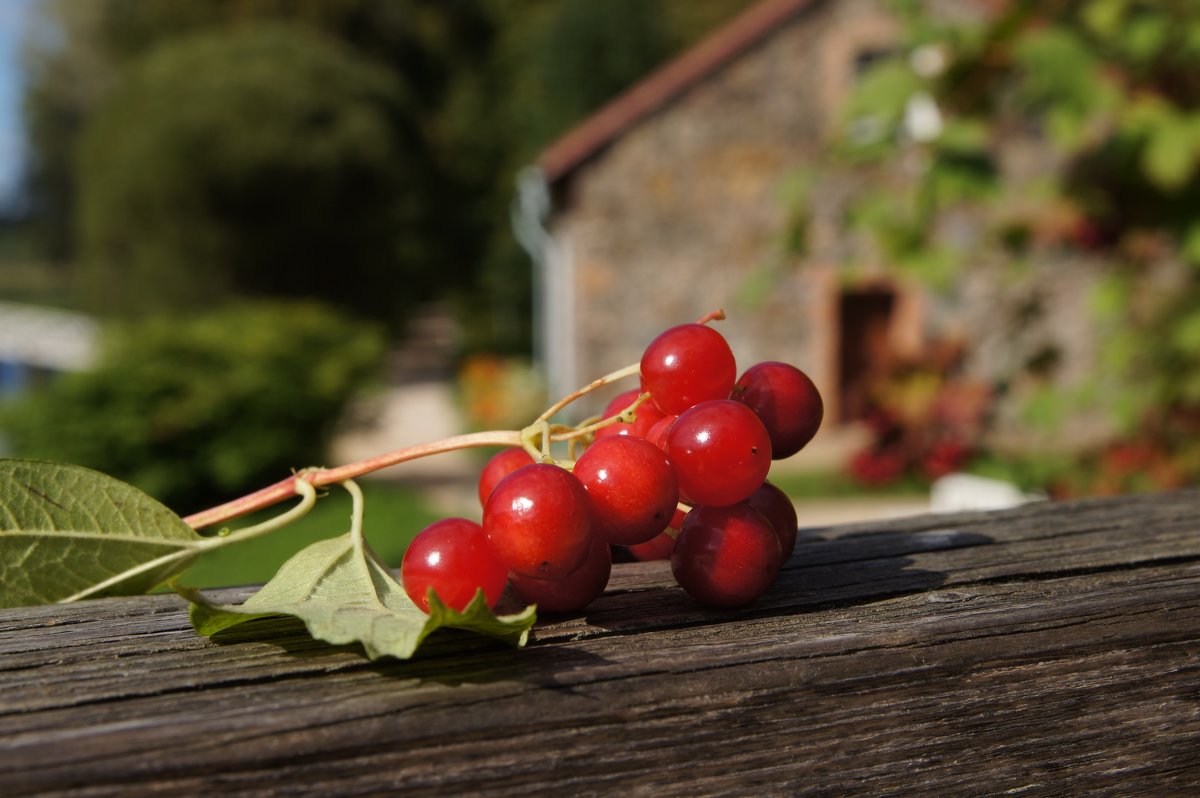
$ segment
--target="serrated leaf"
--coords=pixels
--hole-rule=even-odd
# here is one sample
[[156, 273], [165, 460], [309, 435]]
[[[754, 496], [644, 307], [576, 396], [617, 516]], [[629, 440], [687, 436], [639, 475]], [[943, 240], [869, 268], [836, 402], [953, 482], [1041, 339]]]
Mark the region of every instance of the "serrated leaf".
[[361, 643], [370, 659], [386, 656], [408, 659], [430, 633], [443, 626], [481, 633], [518, 646], [524, 645], [536, 617], [532, 606], [515, 615], [495, 616], [480, 591], [462, 613], [446, 606], [431, 594], [429, 616], [424, 613], [410, 600], [402, 586], [368, 546], [356, 547], [351, 533], [315, 543], [294, 555], [265, 586], [239, 606], [211, 604], [196, 591], [177, 588], [191, 603], [190, 620], [198, 633], [209, 636], [253, 618], [275, 615], [291, 615], [303, 621], [312, 637], [337, 645]]
[[146, 592], [184, 568], [194, 557], [205, 540], [168, 508], [132, 486], [101, 473], [78, 466], [30, 460], [0, 459], [0, 608], [55, 602], [87, 595], [126, 595]]

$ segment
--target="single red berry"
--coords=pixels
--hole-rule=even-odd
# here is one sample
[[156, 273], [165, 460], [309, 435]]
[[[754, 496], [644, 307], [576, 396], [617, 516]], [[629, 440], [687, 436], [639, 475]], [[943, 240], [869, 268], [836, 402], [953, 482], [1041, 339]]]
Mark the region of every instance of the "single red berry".
[[598, 440], [585, 450], [576, 463], [573, 472], [587, 490], [592, 514], [594, 534], [615, 545], [628, 545], [646, 542], [662, 531], [670, 521], [678, 503], [678, 482], [675, 472], [663, 451], [643, 439], [631, 435]]
[[481, 588], [489, 608], [494, 607], [499, 600], [507, 581], [508, 569], [493, 553], [479, 524], [464, 518], [447, 518], [429, 525], [416, 536], [407, 548], [401, 564], [401, 580], [408, 596], [423, 611], [429, 613], [428, 592], [431, 588], [443, 603], [458, 611], [463, 611]]
[[599, 440], [610, 437], [621, 437], [633, 435], [633, 424], [618, 421], [599, 428], [594, 432], [594, 440]]
[[485, 465], [481, 473], [478, 484], [478, 494], [481, 507], [485, 506], [488, 498], [495, 487], [502, 479], [520, 468], [535, 463], [533, 458], [524, 448], [508, 448], [502, 450], [491, 457]]
[[512, 577], [513, 588], [519, 598], [527, 603], [536, 604], [540, 611], [551, 613], [564, 613], [577, 612], [585, 608], [601, 595], [606, 587], [611, 573], [611, 547], [600, 538], [593, 538], [588, 554], [582, 564], [570, 574], [558, 579], [539, 579], [516, 575]]
[[655, 424], [666, 416], [662, 410], [652, 401], [646, 400], [634, 412], [635, 417], [632, 426], [632, 433], [636, 436], [643, 438], [648, 438], [649, 433]]
[[637, 400], [641, 392], [639, 389], [630, 389], [615, 396], [607, 405], [601, 417], [608, 418], [617, 415], [622, 412]]
[[669, 560], [674, 549], [676, 537], [665, 530], [650, 540], [643, 543], [629, 545], [627, 549], [634, 558], [639, 561]]
[[789, 457], [801, 449], [814, 437], [823, 419], [823, 401], [815, 385], [805, 373], [790, 364], [772, 361], [752, 365], [736, 382], [730, 397], [743, 403], [757, 413], [770, 435], [774, 460]]
[[686, 513], [681, 508], [677, 507], [669, 527], [665, 531], [645, 543], [631, 545], [626, 548], [634, 558], [640, 561], [669, 560], [674, 547], [676, 538]]
[[645, 435], [646, 440], [661, 449], [665, 451], [667, 435], [678, 416], [673, 414], [659, 417], [650, 428]]
[[[608, 419], [620, 414], [636, 401], [641, 393], [639, 389], [630, 389], [617, 395], [610, 400], [602, 414], [601, 419]], [[594, 439], [597, 440], [611, 436], [625, 436], [633, 433], [633, 422], [616, 422], [600, 428], [594, 433]]]
[[743, 503], [724, 507], [695, 507], [685, 518], [671, 557], [672, 572], [676, 580], [687, 593], [702, 603], [715, 607], [739, 607], [754, 601], [770, 586], [780, 568], [782, 556], [778, 535], [763, 515]]
[[786, 562], [793, 552], [798, 532], [798, 519], [794, 503], [781, 489], [769, 482], [764, 482], [744, 503], [763, 514], [775, 530], [780, 540], [782, 552], [782, 560]]
[[559, 578], [567, 575], [581, 564], [592, 542], [591, 515], [587, 492], [577, 478], [559, 466], [547, 464], [533, 464], [524, 467], [507, 476], [496, 485], [484, 508], [483, 528], [490, 546], [501, 561], [515, 574], [539, 578]]
[[681, 496], [690, 503], [715, 506], [731, 505], [746, 499], [764, 482], [771, 465], [771, 444], [769, 436], [759, 417], [745, 405], [731, 400], [714, 400], [699, 404], [681, 414], [667, 433], [667, 454], [678, 475]]
[[658, 407], [665, 413], [678, 414], [700, 402], [728, 397], [736, 376], [736, 366], [733, 353], [723, 336], [715, 330], [704, 325], [694, 323], [679, 325], [668, 329], [655, 338], [645, 350], [639, 365], [643, 385], [651, 394]]

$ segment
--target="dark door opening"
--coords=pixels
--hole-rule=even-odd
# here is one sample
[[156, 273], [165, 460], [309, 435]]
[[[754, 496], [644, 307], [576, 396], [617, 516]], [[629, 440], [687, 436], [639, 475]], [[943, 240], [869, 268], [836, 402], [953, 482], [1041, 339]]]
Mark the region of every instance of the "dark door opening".
[[895, 292], [889, 288], [845, 291], [841, 296], [839, 308], [839, 325], [838, 382], [840, 422], [847, 423], [864, 419], [869, 410], [871, 385], [886, 372], [891, 360], [890, 330], [895, 303]]

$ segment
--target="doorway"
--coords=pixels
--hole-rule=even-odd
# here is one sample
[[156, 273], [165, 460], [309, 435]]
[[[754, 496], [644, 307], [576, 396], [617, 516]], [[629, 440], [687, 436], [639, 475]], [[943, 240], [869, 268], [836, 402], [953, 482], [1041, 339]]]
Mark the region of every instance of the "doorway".
[[838, 404], [841, 423], [850, 423], [864, 419], [869, 411], [871, 385], [890, 368], [892, 357], [891, 329], [896, 305], [896, 293], [892, 288], [878, 287], [865, 289], [843, 291], [839, 301]]

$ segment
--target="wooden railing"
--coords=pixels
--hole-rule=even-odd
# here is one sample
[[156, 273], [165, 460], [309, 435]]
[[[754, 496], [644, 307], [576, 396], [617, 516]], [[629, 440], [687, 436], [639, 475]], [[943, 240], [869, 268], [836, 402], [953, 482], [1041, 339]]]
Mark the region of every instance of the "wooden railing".
[[0, 794], [160, 795], [271, 794], [737, 795], [1200, 795], [1200, 491], [1043, 505], [1002, 512], [936, 516], [808, 531], [772, 591], [740, 612], [703, 610], [673, 585], [666, 563], [620, 565], [606, 594], [581, 616], [540, 622], [527, 649], [513, 650], [471, 636], [442, 633], [413, 661], [367, 661], [359, 651], [313, 642], [295, 625], [279, 621], [267, 639], [235, 630], [213, 642], [191, 632], [181, 599], [167, 594], [0, 612]]

